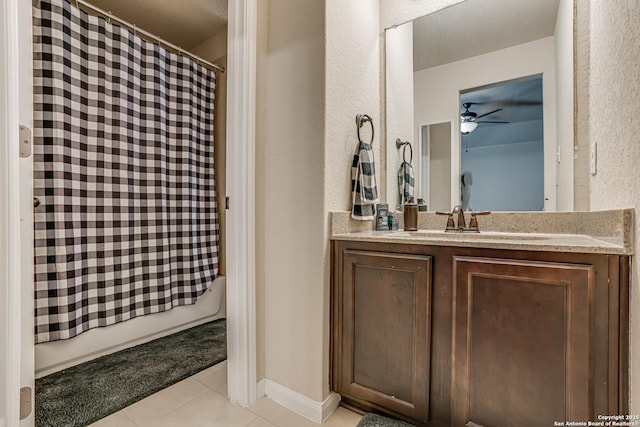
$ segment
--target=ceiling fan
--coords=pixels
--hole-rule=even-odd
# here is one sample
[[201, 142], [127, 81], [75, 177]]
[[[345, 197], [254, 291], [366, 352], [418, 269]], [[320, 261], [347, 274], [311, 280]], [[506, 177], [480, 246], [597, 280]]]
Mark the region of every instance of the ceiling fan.
[[492, 123], [499, 124], [510, 123], [505, 121], [486, 121], [488, 120], [478, 121], [479, 119], [495, 113], [502, 110], [502, 108], [499, 108], [480, 115], [479, 114], [468, 109], [473, 105], [480, 104], [473, 102], [466, 102], [461, 105], [466, 110], [461, 113], [461, 130], [462, 134], [468, 134], [474, 131], [477, 127], [479, 123]]

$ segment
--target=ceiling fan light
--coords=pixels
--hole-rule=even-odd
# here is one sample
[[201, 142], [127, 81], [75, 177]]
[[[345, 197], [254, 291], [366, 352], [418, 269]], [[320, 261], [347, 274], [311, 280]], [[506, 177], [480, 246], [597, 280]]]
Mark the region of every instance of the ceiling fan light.
[[478, 124], [479, 123], [468, 121], [462, 121], [460, 127], [461, 125], [461, 131], [463, 134], [467, 134], [472, 132], [477, 128]]

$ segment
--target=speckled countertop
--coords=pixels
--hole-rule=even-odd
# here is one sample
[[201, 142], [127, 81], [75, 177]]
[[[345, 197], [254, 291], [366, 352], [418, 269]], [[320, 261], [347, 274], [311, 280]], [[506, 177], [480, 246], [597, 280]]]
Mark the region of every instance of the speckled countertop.
[[[478, 217], [481, 233], [444, 233], [446, 217], [436, 216], [433, 212], [419, 213], [418, 231], [373, 231], [373, 221], [358, 221], [351, 219], [349, 212], [331, 212], [331, 240], [369, 241], [375, 242], [502, 249], [611, 254], [622, 255], [631, 255], [633, 251], [633, 209], [618, 210], [591, 212], [495, 212], [488, 216]], [[400, 212], [399, 216], [402, 228], [402, 217]]]

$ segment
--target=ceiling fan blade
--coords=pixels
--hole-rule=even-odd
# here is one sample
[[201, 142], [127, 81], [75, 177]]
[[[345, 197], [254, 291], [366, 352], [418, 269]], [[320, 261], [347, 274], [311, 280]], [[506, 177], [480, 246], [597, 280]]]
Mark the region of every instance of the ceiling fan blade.
[[479, 115], [475, 118], [476, 120], [486, 116], [497, 112], [502, 110], [502, 108], [499, 108], [492, 111]]
[[494, 124], [505, 124], [510, 123], [512, 122], [504, 121], [475, 121], [475, 123], [482, 123], [487, 124], [485, 123]]

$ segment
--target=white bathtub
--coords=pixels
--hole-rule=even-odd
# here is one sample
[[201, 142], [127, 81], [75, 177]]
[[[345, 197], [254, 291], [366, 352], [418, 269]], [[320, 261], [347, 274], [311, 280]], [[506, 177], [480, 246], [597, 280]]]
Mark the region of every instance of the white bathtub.
[[211, 287], [202, 295], [194, 305], [176, 307], [168, 311], [139, 317], [107, 327], [91, 329], [71, 339], [44, 343], [35, 346], [35, 373], [37, 378], [122, 349], [130, 347], [217, 319], [226, 317], [225, 296], [225, 277], [219, 276], [215, 280]]

